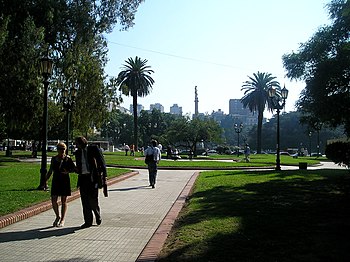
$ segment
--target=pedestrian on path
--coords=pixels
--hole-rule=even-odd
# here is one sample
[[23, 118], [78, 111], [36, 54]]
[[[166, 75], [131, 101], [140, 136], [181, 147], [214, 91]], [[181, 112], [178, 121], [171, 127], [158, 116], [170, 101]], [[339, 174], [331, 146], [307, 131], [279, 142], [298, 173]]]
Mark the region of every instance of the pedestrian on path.
[[157, 141], [155, 140], [151, 140], [151, 144], [145, 151], [145, 162], [148, 166], [149, 176], [150, 187], [155, 188], [157, 172], [157, 168], [159, 163], [161, 159], [161, 154], [160, 150], [157, 146]]
[[[58, 143], [57, 148], [58, 154], [52, 158], [49, 170], [46, 176], [46, 182], [53, 173], [51, 189], [51, 197], [52, 207], [56, 216], [52, 226], [62, 227], [64, 226], [67, 209], [67, 197], [71, 195], [71, 189], [69, 173], [75, 171], [75, 165], [71, 158], [66, 154], [66, 145], [63, 143]], [[61, 199], [61, 216], [59, 213], [58, 199], [59, 195]]]
[[76, 161], [78, 177], [78, 185], [80, 192], [82, 207], [83, 209], [84, 223], [80, 228], [87, 228], [92, 226], [93, 220], [93, 213], [95, 216], [97, 225], [100, 225], [102, 221], [98, 198], [98, 192], [99, 188], [103, 188], [104, 196], [108, 197], [106, 182], [107, 172], [104, 158], [100, 150], [97, 145], [88, 145], [88, 142], [85, 137], [81, 136], [75, 139], [75, 142], [78, 149], [76, 152]]

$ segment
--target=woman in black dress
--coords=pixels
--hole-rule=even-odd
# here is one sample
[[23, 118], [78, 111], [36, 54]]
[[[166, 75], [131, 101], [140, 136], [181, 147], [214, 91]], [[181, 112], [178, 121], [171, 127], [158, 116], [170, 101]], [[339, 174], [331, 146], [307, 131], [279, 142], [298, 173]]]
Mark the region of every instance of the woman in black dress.
[[[55, 213], [56, 218], [53, 223], [53, 226], [61, 227], [64, 226], [66, 212], [67, 210], [67, 196], [71, 196], [71, 190], [69, 173], [75, 171], [75, 165], [71, 158], [66, 154], [66, 145], [63, 143], [58, 143], [57, 148], [58, 154], [51, 159], [51, 164], [46, 179], [48, 180], [53, 172], [53, 175], [51, 189], [51, 197], [52, 207]], [[58, 200], [58, 196], [61, 196], [61, 216], [59, 215]]]

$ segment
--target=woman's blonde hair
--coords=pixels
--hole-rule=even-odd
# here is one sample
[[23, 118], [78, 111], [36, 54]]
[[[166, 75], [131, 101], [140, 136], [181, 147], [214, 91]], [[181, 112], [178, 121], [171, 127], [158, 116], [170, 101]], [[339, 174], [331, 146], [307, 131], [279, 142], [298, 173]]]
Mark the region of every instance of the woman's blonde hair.
[[62, 149], [66, 150], [67, 147], [65, 143], [61, 142], [57, 144], [57, 149]]

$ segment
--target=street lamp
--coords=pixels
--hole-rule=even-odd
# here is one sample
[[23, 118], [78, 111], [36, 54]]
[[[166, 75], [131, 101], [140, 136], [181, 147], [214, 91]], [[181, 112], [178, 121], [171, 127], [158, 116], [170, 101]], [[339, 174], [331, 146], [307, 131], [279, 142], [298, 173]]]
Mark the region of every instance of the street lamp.
[[310, 150], [309, 154], [310, 158], [312, 154], [311, 145], [311, 141], [312, 133], [311, 130], [308, 134], [309, 138], [309, 150]]
[[66, 111], [66, 137], [67, 153], [68, 155], [69, 147], [70, 127], [71, 117], [71, 113], [75, 103], [76, 93], [77, 93], [77, 89], [75, 86], [74, 82], [72, 82], [69, 89], [68, 87], [67, 87], [62, 90], [63, 104], [64, 111]]
[[47, 188], [46, 180], [47, 166], [47, 141], [48, 119], [48, 93], [49, 79], [52, 74], [53, 66], [53, 60], [47, 57], [40, 59], [40, 72], [43, 78], [44, 92], [43, 116], [42, 137], [42, 153], [41, 164], [40, 175], [41, 173], [40, 180], [40, 184], [37, 189], [40, 190], [46, 190]]
[[285, 104], [285, 100], [287, 99], [288, 95], [288, 91], [284, 86], [282, 90], [281, 89], [279, 94], [276, 93], [276, 89], [272, 87], [271, 86], [268, 90], [268, 95], [271, 100], [271, 102], [272, 108], [277, 110], [277, 135], [276, 154], [276, 165], [275, 170], [281, 170], [280, 161], [280, 123], [279, 119], [280, 111], [284, 108]]
[[238, 136], [238, 140], [237, 147], [238, 147], [237, 151], [237, 155], [239, 158], [240, 151], [239, 153], [240, 145], [240, 133], [241, 133], [243, 128], [243, 124], [241, 123], [240, 125], [236, 124], [234, 124], [234, 129]]

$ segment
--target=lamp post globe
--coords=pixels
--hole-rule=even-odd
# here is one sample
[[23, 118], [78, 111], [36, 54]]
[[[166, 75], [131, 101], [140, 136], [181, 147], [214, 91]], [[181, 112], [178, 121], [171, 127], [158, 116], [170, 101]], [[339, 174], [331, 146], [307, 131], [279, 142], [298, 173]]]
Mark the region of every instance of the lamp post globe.
[[53, 68], [53, 60], [48, 57], [45, 57], [40, 60], [40, 74], [42, 75], [43, 79], [44, 92], [43, 99], [43, 115], [42, 138], [42, 155], [41, 159], [40, 178], [40, 183], [38, 187], [38, 190], [47, 190], [46, 176], [47, 172], [47, 141], [48, 119], [48, 92], [49, 80], [52, 74]]

